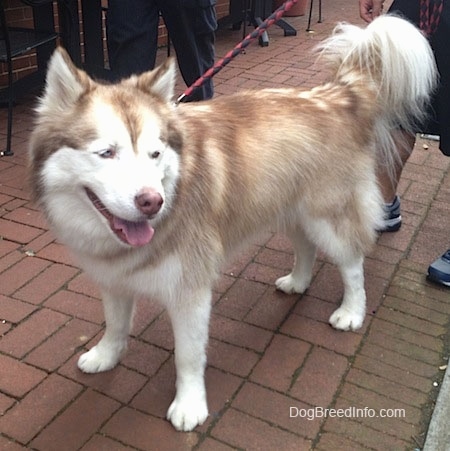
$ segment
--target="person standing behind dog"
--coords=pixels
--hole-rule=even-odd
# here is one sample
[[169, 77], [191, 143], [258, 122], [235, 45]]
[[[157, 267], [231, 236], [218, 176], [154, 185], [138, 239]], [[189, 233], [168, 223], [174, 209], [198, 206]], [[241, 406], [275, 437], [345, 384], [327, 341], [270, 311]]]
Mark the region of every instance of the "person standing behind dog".
[[[108, 8], [106, 22], [108, 53], [113, 82], [121, 79], [153, 69], [155, 65], [157, 48], [159, 19], [161, 13], [176, 53], [178, 62], [183, 79], [188, 86], [195, 82], [206, 70], [213, 66], [215, 55], [215, 31], [217, 27], [215, 8], [216, 0], [108, 0]], [[214, 91], [211, 78], [202, 87], [197, 89], [187, 100], [200, 100], [212, 98]]]
[[[415, 24], [427, 35], [434, 53], [440, 76], [440, 83], [438, 91], [434, 95], [429, 111], [429, 120], [417, 131], [441, 137], [439, 147], [443, 154], [450, 156], [450, 14], [450, 5], [448, 1], [442, 0], [394, 0], [388, 12], [398, 13]], [[401, 227], [400, 200], [396, 193], [398, 183], [403, 167], [412, 151], [416, 137], [398, 129], [396, 139], [402, 163], [397, 166], [394, 183], [386, 172], [380, 169], [379, 179], [383, 195], [386, 203], [385, 208], [386, 215], [384, 231], [396, 231]], [[428, 267], [428, 275], [431, 280], [446, 286], [450, 287], [450, 249]], [[384, 0], [359, 0], [360, 15], [366, 22], [370, 22], [382, 13]]]

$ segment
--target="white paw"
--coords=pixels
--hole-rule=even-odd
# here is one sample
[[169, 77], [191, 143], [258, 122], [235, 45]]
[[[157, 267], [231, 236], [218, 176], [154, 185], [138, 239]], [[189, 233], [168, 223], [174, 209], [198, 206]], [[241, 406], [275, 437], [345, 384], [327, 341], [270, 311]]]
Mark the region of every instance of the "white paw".
[[276, 280], [275, 284], [277, 289], [284, 292], [288, 294], [297, 293], [301, 294], [309, 287], [310, 281], [296, 280], [291, 273], [287, 275], [282, 277]]
[[119, 361], [121, 354], [117, 352], [105, 351], [104, 347], [102, 350], [98, 345], [95, 346], [89, 351], [81, 355], [78, 361], [78, 366], [80, 370], [86, 373], [96, 373], [100, 372], [107, 371], [115, 367]]
[[197, 398], [190, 396], [186, 396], [179, 400], [177, 395], [169, 408], [167, 414], [167, 418], [178, 431], [192, 431], [197, 425], [201, 425], [206, 419], [208, 415], [208, 409], [205, 395], [201, 395]]
[[329, 322], [335, 329], [346, 331], [351, 330], [355, 330], [359, 329], [362, 325], [364, 320], [364, 312], [351, 311], [341, 306], [330, 317]]

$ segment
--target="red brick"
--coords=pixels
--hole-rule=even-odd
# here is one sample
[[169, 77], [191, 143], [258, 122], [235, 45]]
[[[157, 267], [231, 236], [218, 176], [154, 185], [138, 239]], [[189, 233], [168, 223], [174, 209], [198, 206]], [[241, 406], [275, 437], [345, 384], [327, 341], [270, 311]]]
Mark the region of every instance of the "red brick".
[[8, 395], [16, 397], [21, 397], [31, 390], [46, 377], [46, 373], [33, 367], [18, 361], [10, 357], [0, 354], [0, 390]]
[[[373, 374], [366, 373], [360, 370], [352, 368], [348, 374], [346, 380], [354, 384], [390, 398], [407, 404], [415, 407], [419, 407], [427, 401], [427, 395], [422, 392], [405, 387], [397, 382], [393, 382]], [[433, 382], [430, 379], [430, 390]]]
[[239, 320], [243, 319], [248, 312], [252, 307], [264, 293], [267, 289], [267, 286], [257, 282], [247, 281], [239, 278], [234, 285], [224, 294], [214, 308], [214, 311], [230, 318]]
[[59, 451], [63, 449], [68, 449], [68, 444], [70, 444], [70, 449], [79, 449], [95, 432], [119, 407], [119, 403], [93, 391], [88, 390], [77, 399], [60, 415], [43, 430], [31, 443], [31, 447], [48, 451]]
[[45, 231], [45, 232], [33, 240], [29, 242], [26, 246], [26, 249], [34, 252], [37, 253], [45, 247], [54, 242], [55, 238], [52, 232], [50, 231]]
[[2, 417], [9, 408], [13, 406], [16, 401], [12, 398], [1, 393], [0, 394], [0, 418]]
[[322, 451], [331, 451], [329, 450], [338, 451], [345, 451], [354, 450], [363, 451], [369, 449], [343, 436], [328, 432], [320, 435], [320, 440], [315, 449]]
[[170, 356], [169, 352], [166, 351], [151, 345], [134, 339], [129, 339], [127, 352], [122, 359], [122, 364], [127, 367], [137, 371], [149, 377], [153, 376]]
[[0, 286], [3, 294], [9, 295], [13, 293], [31, 279], [37, 275], [50, 265], [50, 263], [44, 260], [34, 257], [25, 257], [16, 264], [0, 274]]
[[47, 371], [53, 371], [59, 367], [73, 355], [79, 347], [84, 345], [100, 331], [100, 326], [77, 319], [73, 319], [67, 323], [53, 335], [28, 354], [24, 361]]
[[304, 316], [311, 319], [323, 322], [328, 324], [329, 318], [336, 308], [336, 305], [330, 302], [321, 300], [308, 295], [305, 295], [296, 305], [293, 312], [299, 315]]
[[327, 407], [331, 402], [337, 389], [341, 384], [344, 376], [347, 370], [348, 362], [345, 357], [321, 348], [315, 347], [308, 356], [290, 392], [291, 395], [314, 406]]
[[308, 342], [319, 345], [336, 352], [346, 355], [353, 355], [360, 343], [362, 337], [356, 333], [348, 331], [344, 332], [333, 329], [330, 325], [304, 317], [298, 315], [292, 314], [282, 326], [281, 332], [301, 339]]
[[378, 259], [370, 258], [366, 258], [364, 262], [364, 267], [366, 278], [370, 275], [375, 276], [379, 278], [385, 279], [386, 281], [391, 279], [397, 268], [396, 264], [392, 262], [386, 262]]
[[168, 421], [153, 417], [137, 411], [127, 408], [121, 408], [103, 428], [102, 432], [115, 439], [121, 442], [139, 449], [148, 449], [149, 444], [158, 444], [158, 451], [169, 451], [187, 449], [191, 449], [198, 441], [198, 437], [195, 432], [185, 433], [177, 433]]
[[312, 282], [312, 283], [308, 290], [308, 295], [315, 297], [322, 300], [334, 303], [337, 308], [341, 301], [343, 296], [343, 286], [342, 279], [338, 270], [337, 267], [329, 263], [325, 263], [320, 269], [317, 275]]
[[82, 391], [82, 387], [56, 374], [52, 374], [26, 396], [22, 401], [7, 412], [7, 414], [0, 418], [0, 430], [6, 434], [12, 437], [21, 443], [26, 444], [38, 433], [61, 411]]
[[395, 382], [401, 381], [402, 385], [427, 393], [429, 392], [430, 386], [430, 379], [412, 374], [408, 372], [383, 363], [378, 360], [361, 355], [357, 355], [353, 363], [353, 367], [360, 369], [366, 372], [371, 373], [389, 380]]
[[24, 286], [14, 294], [14, 297], [21, 299], [34, 304], [40, 304], [52, 294], [61, 288], [76, 274], [78, 270], [72, 267], [59, 264], [53, 264]]
[[298, 409], [310, 409], [310, 405], [298, 401], [286, 396], [251, 383], [246, 383], [239, 392], [232, 404], [232, 407], [267, 422], [272, 425], [278, 426], [284, 429], [304, 437], [312, 439], [316, 436], [320, 429], [321, 419], [309, 420], [308, 418], [291, 416], [291, 408], [294, 407]]
[[0, 194], [0, 205], [2, 205], [12, 200], [13, 198], [10, 196], [2, 194]]
[[211, 433], [212, 436], [230, 445], [241, 449], [280, 450], [287, 451], [291, 450], [300, 451], [309, 451], [310, 445], [309, 441], [294, 434], [270, 425], [268, 423], [230, 408], [223, 416], [213, 429]]
[[211, 438], [207, 437], [204, 441], [202, 441], [200, 446], [197, 449], [200, 451], [231, 451], [236, 449]]
[[424, 377], [428, 379], [432, 377], [436, 374], [436, 366], [431, 365], [412, 359], [409, 357], [371, 343], [367, 341], [361, 349], [361, 354], [375, 359], [388, 365], [391, 365], [409, 373]]
[[83, 385], [91, 388], [107, 396], [123, 403], [128, 403], [142, 388], [145, 384], [147, 380], [145, 376], [129, 369], [120, 364], [111, 370], [98, 373], [84, 373], [78, 369], [77, 362], [81, 354], [79, 353], [68, 360], [58, 371], [58, 373]]
[[384, 306], [406, 314], [414, 316], [419, 318], [425, 321], [439, 325], [445, 327], [448, 321], [448, 314], [444, 314], [440, 312], [424, 306], [417, 305], [415, 300], [407, 300], [407, 301], [397, 298], [391, 296], [387, 296], [384, 302]]
[[173, 359], [169, 359], [161, 368], [155, 376], [150, 379], [139, 393], [132, 399], [131, 406], [144, 412], [163, 419], [165, 418], [167, 411], [175, 395], [175, 380], [176, 382], [175, 369]]
[[286, 270], [286, 275], [290, 272], [294, 264], [294, 256], [292, 252], [287, 252], [275, 250], [273, 249], [263, 248], [262, 251], [257, 254], [254, 260], [258, 263], [269, 266]]
[[341, 403], [344, 399], [352, 406], [360, 408], [366, 407], [375, 410], [376, 414], [378, 415], [382, 409], [404, 409], [405, 413], [404, 418], [399, 413], [398, 417], [403, 422], [415, 425], [420, 423], [422, 415], [421, 407], [415, 407], [407, 404], [405, 400], [401, 401], [392, 399], [365, 388], [346, 382], [341, 388], [338, 399], [336, 404]]
[[0, 343], [0, 350], [11, 355], [21, 358], [40, 344], [40, 342], [46, 339], [55, 332], [67, 322], [69, 318], [62, 314], [47, 309], [43, 309], [36, 312], [24, 322], [20, 324], [3, 337]]
[[400, 325], [379, 320], [375, 317], [368, 336], [368, 342], [378, 345], [382, 347], [399, 353], [412, 359], [433, 365], [438, 365], [440, 361], [439, 353], [442, 351], [442, 342], [434, 337], [405, 328]]
[[245, 316], [244, 320], [247, 322], [260, 327], [271, 330], [277, 330], [291, 310], [297, 299], [296, 296], [288, 295], [279, 291], [275, 290], [275, 288], [269, 288], [253, 307], [251, 311]]
[[79, 451], [125, 451], [129, 450], [130, 451], [135, 449], [122, 444], [119, 442], [110, 438], [97, 434], [89, 440]]
[[72, 256], [69, 251], [64, 245], [57, 243], [52, 242], [37, 252], [37, 256], [43, 259], [52, 261], [71, 266], [77, 266], [75, 259]]
[[230, 319], [226, 318], [222, 316], [213, 314], [211, 318], [210, 332], [210, 336], [238, 346], [249, 348], [259, 352], [263, 351], [269, 343], [271, 337], [271, 333], [257, 327]]
[[209, 413], [207, 421], [201, 426], [197, 428], [197, 432], [205, 432], [209, 429], [210, 425], [218, 419], [229, 405], [242, 384], [243, 383], [242, 379], [214, 368], [208, 367], [205, 374], [205, 380]]
[[150, 343], [167, 350], [172, 351], [174, 348], [174, 343], [172, 329], [170, 321], [168, 315], [164, 312], [157, 317], [148, 327], [145, 331], [141, 333], [140, 338]]
[[248, 376], [260, 357], [253, 351], [249, 350], [226, 343], [214, 339], [210, 339], [207, 354], [208, 360], [208, 364], [215, 367], [239, 376]]
[[18, 323], [35, 311], [37, 307], [34, 306], [16, 299], [0, 295], [0, 319], [5, 320], [12, 323]]
[[20, 451], [24, 450], [24, 447], [13, 441], [4, 437], [0, 436], [0, 448], [4, 451]]
[[[153, 322], [164, 312], [164, 308], [158, 303], [147, 299], [143, 299], [136, 302], [132, 328], [131, 333], [132, 336], [138, 336], [142, 334], [147, 328]], [[169, 328], [169, 335], [172, 336], [171, 328], [169, 320], [167, 316], [166, 316]]]
[[225, 274], [222, 274], [220, 278], [218, 279], [214, 285], [214, 289], [213, 290], [216, 295], [224, 293], [233, 285], [236, 280], [236, 278]]
[[388, 449], [393, 450], [397, 450], [412, 449], [412, 444], [410, 441], [406, 442], [390, 435], [386, 433], [378, 432], [356, 421], [345, 418], [329, 418], [324, 425], [324, 431], [328, 432], [332, 432], [336, 434], [341, 435], [367, 448], [377, 450], [384, 450]]
[[254, 245], [245, 249], [230, 262], [229, 261], [223, 273], [231, 276], [236, 277], [240, 276], [242, 272], [248, 266], [250, 259], [251, 261], [258, 252], [259, 252], [260, 248]]
[[415, 293], [414, 296], [411, 296], [411, 291], [400, 287], [391, 285], [388, 290], [387, 294], [391, 296], [421, 305], [441, 313], [450, 314], [450, 303], [443, 301], [438, 300], [431, 297], [423, 294]]
[[5, 239], [0, 239], [0, 257], [3, 257], [8, 254], [19, 248], [18, 244], [13, 242]]
[[380, 319], [391, 322], [395, 324], [401, 324], [405, 327], [413, 330], [414, 331], [421, 332], [425, 331], [427, 335], [430, 335], [434, 337], [438, 337], [446, 333], [446, 328], [442, 326], [432, 323], [428, 320], [424, 320], [398, 311], [391, 308], [381, 307], [378, 312], [377, 317]]
[[33, 227], [45, 230], [49, 228], [48, 224], [41, 212], [23, 207], [19, 207], [21, 208], [16, 208], [8, 214], [4, 216], [4, 220], [5, 219], [13, 221]]
[[287, 337], [283, 335], [275, 335], [273, 340], [265, 352], [263, 357], [251, 374], [251, 380], [276, 390], [287, 392], [290, 388], [293, 382], [296, 371], [302, 366], [307, 355], [311, 348], [311, 345], [300, 340]]
[[5, 239], [20, 243], [25, 244], [34, 239], [42, 233], [42, 230], [34, 227], [32, 227], [15, 222], [0, 218], [0, 224], [1, 236]]
[[78, 276], [71, 280], [68, 284], [68, 288], [70, 291], [74, 291], [87, 296], [100, 299], [101, 298], [101, 294], [100, 290], [96, 284], [84, 273], [80, 273]]
[[104, 320], [103, 307], [100, 300], [88, 297], [80, 294], [65, 290], [61, 290], [56, 293], [47, 300], [44, 305], [49, 308], [62, 312], [68, 315], [76, 317], [99, 324], [103, 324]]
[[257, 263], [250, 263], [241, 274], [243, 278], [254, 281], [259, 282], [273, 286], [276, 280], [280, 277], [286, 275], [286, 269], [275, 268]]

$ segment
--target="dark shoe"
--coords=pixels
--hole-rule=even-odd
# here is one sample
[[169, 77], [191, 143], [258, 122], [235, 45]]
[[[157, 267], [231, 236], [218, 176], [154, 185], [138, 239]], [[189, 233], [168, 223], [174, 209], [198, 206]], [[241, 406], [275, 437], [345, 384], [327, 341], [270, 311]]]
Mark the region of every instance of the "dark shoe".
[[428, 269], [428, 279], [436, 283], [450, 287], [450, 248], [447, 252], [431, 264]]
[[384, 204], [383, 208], [385, 213], [384, 222], [384, 226], [378, 232], [395, 232], [399, 230], [401, 226], [402, 222], [400, 211], [400, 198], [396, 195], [393, 202], [388, 204]]

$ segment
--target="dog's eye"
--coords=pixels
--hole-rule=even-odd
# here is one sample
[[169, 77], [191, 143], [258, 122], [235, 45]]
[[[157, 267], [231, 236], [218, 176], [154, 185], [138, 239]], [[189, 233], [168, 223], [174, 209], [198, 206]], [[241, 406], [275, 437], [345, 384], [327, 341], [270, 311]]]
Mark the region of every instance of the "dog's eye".
[[117, 153], [115, 149], [111, 148], [107, 148], [100, 151], [98, 153], [99, 156], [106, 159], [111, 159], [115, 157]]
[[153, 159], [157, 159], [161, 154], [161, 152], [159, 151], [155, 151], [149, 154], [149, 156]]

